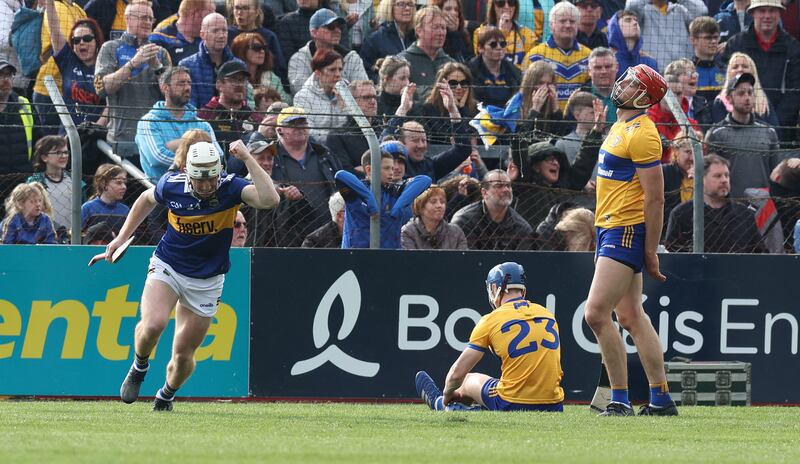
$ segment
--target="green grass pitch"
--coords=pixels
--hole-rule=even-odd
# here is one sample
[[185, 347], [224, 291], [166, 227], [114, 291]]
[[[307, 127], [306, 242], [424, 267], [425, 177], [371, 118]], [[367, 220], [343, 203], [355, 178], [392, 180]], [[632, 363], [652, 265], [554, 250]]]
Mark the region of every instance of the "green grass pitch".
[[105, 401], [0, 401], [0, 463], [114, 462], [165, 463], [279, 462], [370, 463], [390, 462], [411, 463], [575, 463], [604, 462], [615, 463], [796, 463], [800, 462], [800, 408], [760, 407], [739, 408], [683, 407], [678, 418], [643, 417], [599, 418], [590, 414], [587, 406], [567, 406], [565, 413], [434, 413], [421, 404], [389, 405], [330, 403], [258, 403], [176, 402], [173, 413], [151, 413], [149, 402], [143, 401], [130, 405]]

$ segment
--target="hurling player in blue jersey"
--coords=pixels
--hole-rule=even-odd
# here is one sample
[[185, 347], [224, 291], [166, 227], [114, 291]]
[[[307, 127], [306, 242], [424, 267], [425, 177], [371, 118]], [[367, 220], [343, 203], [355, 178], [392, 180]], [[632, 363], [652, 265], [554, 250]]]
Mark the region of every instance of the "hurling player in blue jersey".
[[217, 309], [226, 273], [230, 268], [229, 253], [235, 219], [242, 202], [259, 209], [272, 208], [278, 204], [279, 196], [270, 177], [255, 160], [240, 140], [230, 145], [230, 154], [245, 164], [251, 175], [252, 184], [242, 178], [223, 172], [219, 154], [212, 143], [198, 141], [189, 147], [185, 162], [185, 172], [171, 171], [165, 174], [155, 187], [143, 192], [134, 204], [118, 236], [107, 246], [106, 255], [108, 260], [119, 246], [126, 241], [158, 203], [168, 208], [168, 226], [151, 259], [141, 301], [141, 319], [135, 329], [135, 359], [120, 389], [122, 402], [131, 403], [137, 400], [141, 384], [149, 368], [148, 360], [170, 318], [171, 311], [175, 308], [176, 316], [172, 355], [167, 367], [166, 382], [156, 395], [153, 411], [171, 411], [175, 393], [187, 380], [195, 368], [194, 353], [204, 339]]
[[596, 220], [597, 236], [595, 272], [585, 307], [585, 318], [597, 338], [611, 385], [611, 401], [601, 415], [612, 416], [635, 415], [628, 398], [626, 350], [618, 329], [612, 320], [613, 311], [620, 326], [629, 332], [635, 344], [650, 385], [650, 402], [641, 408], [639, 415], [677, 415], [677, 409], [668, 392], [660, 341], [642, 306], [643, 268], [656, 280], [663, 282], [667, 279], [660, 271], [659, 259], [656, 252], [663, 225], [664, 187], [661, 166], [661, 141], [655, 125], [646, 114], [647, 108], [658, 103], [665, 96], [668, 86], [662, 76], [646, 65], [638, 65], [629, 69], [615, 82], [611, 97], [617, 108], [617, 119], [601, 147], [598, 163]]
[[[483, 316], [472, 331], [468, 345], [448, 371], [443, 394], [425, 371], [418, 372], [415, 379], [417, 392], [430, 408], [436, 410], [472, 410], [481, 408], [468, 408], [462, 405], [477, 402], [482, 408], [495, 411], [563, 411], [564, 392], [561, 383], [562, 377], [559, 330], [554, 315], [544, 307], [526, 300], [526, 279], [523, 267], [515, 262], [506, 262], [493, 267], [487, 275], [486, 288], [493, 311]], [[501, 359], [501, 377], [497, 379], [481, 373], [470, 372], [488, 351]]]

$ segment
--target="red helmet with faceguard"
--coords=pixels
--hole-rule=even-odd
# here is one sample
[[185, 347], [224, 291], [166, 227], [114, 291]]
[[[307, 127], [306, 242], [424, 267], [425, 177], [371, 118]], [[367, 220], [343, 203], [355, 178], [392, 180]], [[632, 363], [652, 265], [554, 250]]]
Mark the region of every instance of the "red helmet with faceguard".
[[[630, 68], [616, 81], [612, 92], [611, 99], [618, 108], [633, 109], [646, 109], [653, 105], [657, 104], [664, 96], [668, 90], [668, 86], [665, 80], [659, 73], [648, 66], [643, 64], [638, 65]], [[631, 86], [636, 89], [635, 93], [631, 97], [627, 98], [623, 101], [619, 101]], [[627, 80], [631, 81], [624, 86], [622, 84]], [[646, 102], [642, 101], [644, 97], [649, 97]]]

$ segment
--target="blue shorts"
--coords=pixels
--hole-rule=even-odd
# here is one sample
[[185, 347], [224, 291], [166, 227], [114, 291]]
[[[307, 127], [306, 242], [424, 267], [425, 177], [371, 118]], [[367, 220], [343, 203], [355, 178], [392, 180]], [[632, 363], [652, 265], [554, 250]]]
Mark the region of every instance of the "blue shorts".
[[503, 400], [496, 391], [496, 386], [499, 380], [491, 377], [483, 386], [481, 390], [481, 395], [483, 403], [487, 409], [494, 411], [538, 411], [563, 412], [563, 403], [549, 404], [523, 404], [513, 403]]
[[596, 254], [598, 257], [603, 256], [607, 257], [633, 268], [634, 273], [642, 272], [644, 261], [645, 227], [643, 223], [630, 226], [623, 226], [606, 229], [606, 228], [597, 227], [597, 239]]

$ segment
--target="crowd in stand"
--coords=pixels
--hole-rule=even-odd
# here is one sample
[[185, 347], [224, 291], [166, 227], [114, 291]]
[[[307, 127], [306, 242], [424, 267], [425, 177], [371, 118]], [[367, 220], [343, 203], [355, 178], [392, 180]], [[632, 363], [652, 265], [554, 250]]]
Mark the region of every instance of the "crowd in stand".
[[[384, 249], [593, 250], [593, 194], [599, 148], [617, 113], [610, 96], [615, 80], [631, 66], [645, 63], [663, 74], [690, 126], [681, 126], [666, 99], [647, 111], [662, 137], [666, 202], [663, 243], [668, 251], [691, 251], [694, 175], [693, 140], [704, 148], [703, 185], [706, 251], [791, 253], [800, 243], [800, 160], [796, 154], [800, 145], [800, 3], [793, 0], [561, 0], [173, 0], [0, 0], [0, 196], [5, 196], [1, 243], [67, 243], [72, 225], [72, 196], [82, 194], [81, 220], [83, 243], [108, 243], [125, 220], [130, 181], [124, 168], [101, 161], [84, 163], [85, 185], [72, 185], [66, 132], [44, 81], [51, 75], [82, 138], [85, 157], [90, 156], [99, 133], [119, 156], [140, 168], [153, 182], [172, 169], [183, 141], [208, 141], [217, 146], [228, 174], [247, 177], [247, 168], [227, 151], [231, 143], [241, 139], [276, 183], [282, 200], [274, 211], [243, 210], [235, 221], [234, 242], [237, 246], [320, 247], [368, 247], [369, 217], [380, 214]], [[369, 188], [372, 158], [358, 119], [347, 108], [350, 95], [381, 140], [381, 197], [377, 203]], [[154, 243], [168, 225], [165, 208], [150, 215], [139, 243]], [[499, 157], [485, 157], [484, 143], [503, 148]]]

